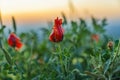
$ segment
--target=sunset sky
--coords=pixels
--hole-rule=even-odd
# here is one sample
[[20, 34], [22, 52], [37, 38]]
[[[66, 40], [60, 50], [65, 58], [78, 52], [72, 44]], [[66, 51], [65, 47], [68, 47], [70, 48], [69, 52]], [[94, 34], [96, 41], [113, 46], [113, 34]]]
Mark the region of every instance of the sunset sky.
[[61, 16], [61, 12], [63, 12], [65, 13], [67, 17], [76, 17], [76, 18], [80, 17], [87, 18], [93, 15], [96, 17], [100, 18], [104, 18], [104, 17], [112, 19], [116, 18], [120, 18], [120, 0], [0, 0], [0, 8], [4, 22], [10, 22], [11, 18], [11, 16], [14, 16], [18, 23], [23, 23], [37, 22], [49, 20], [53, 19], [58, 16], [58, 17]]

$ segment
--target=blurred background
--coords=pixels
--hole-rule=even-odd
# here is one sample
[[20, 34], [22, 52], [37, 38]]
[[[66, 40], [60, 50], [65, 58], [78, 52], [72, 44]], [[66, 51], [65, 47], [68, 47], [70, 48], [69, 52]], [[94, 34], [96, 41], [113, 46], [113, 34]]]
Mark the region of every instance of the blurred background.
[[[88, 21], [89, 24], [91, 16], [93, 16], [99, 19], [106, 18], [108, 23], [107, 27], [105, 27], [107, 31], [105, 32], [109, 35], [115, 38], [119, 38], [120, 36], [120, 0], [0, 0], [0, 7], [2, 15], [3, 22], [7, 27], [8, 29], [12, 27], [11, 18], [13, 15], [15, 18], [17, 23], [18, 31], [19, 29], [18, 33], [23, 32], [31, 30], [39, 30], [37, 29], [41, 27], [45, 27], [49, 26], [46, 24], [50, 21], [54, 22], [52, 21], [57, 17], [61, 17], [61, 13], [64, 13], [68, 20], [72, 19], [73, 20], [77, 20], [78, 18], [82, 18]], [[7, 29], [6, 30], [7, 32]]]

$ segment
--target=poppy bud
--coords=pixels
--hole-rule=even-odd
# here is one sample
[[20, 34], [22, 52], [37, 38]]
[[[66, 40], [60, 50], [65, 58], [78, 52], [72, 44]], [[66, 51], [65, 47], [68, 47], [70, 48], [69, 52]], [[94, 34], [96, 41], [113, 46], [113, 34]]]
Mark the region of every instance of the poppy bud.
[[112, 50], [114, 45], [113, 41], [109, 41], [107, 45], [107, 47], [111, 50]]
[[12, 47], [13, 47], [18, 50], [19, 49], [23, 46], [23, 45], [19, 38], [13, 33], [11, 33], [8, 38], [8, 44]]
[[59, 42], [63, 40], [63, 35], [64, 31], [62, 27], [62, 19], [58, 19], [58, 16], [57, 19], [55, 19], [53, 28], [51, 33], [49, 37], [49, 40], [52, 42]]

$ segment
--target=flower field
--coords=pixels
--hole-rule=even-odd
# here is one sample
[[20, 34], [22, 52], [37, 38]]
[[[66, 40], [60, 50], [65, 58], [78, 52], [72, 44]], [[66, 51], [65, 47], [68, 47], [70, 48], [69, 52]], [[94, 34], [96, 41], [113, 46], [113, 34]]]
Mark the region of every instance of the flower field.
[[0, 24], [0, 80], [120, 80], [120, 40], [116, 40], [114, 39], [110, 36], [106, 35], [105, 30], [106, 32], [105, 28], [107, 24], [107, 20], [105, 19], [101, 19], [99, 20], [94, 17], [91, 17], [91, 23], [89, 26], [86, 21], [86, 20], [79, 18], [75, 21], [71, 20], [69, 23], [65, 15], [62, 15], [62, 17], [57, 17], [50, 22], [49, 27], [40, 28], [40, 29], [42, 33], [40, 36], [37, 31], [21, 32], [19, 35], [17, 32], [18, 30], [16, 25], [16, 21], [14, 17], [12, 17], [12, 20], [13, 28], [8, 31], [9, 35], [6, 36], [6, 33], [3, 31], [6, 29], [6, 25], [2, 24], [2, 19], [0, 19], [1, 26]]

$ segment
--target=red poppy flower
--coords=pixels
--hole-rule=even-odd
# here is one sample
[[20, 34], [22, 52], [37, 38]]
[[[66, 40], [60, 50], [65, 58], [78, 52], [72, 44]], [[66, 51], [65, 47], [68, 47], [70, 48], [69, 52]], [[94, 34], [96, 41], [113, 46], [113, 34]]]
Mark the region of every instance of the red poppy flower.
[[94, 33], [91, 37], [93, 41], [94, 41], [98, 42], [99, 40], [99, 35], [95, 34]]
[[11, 33], [8, 39], [8, 43], [10, 46], [15, 48], [16, 49], [20, 49], [22, 46], [23, 45], [19, 38], [13, 33]]
[[58, 16], [56, 20], [55, 18], [54, 25], [52, 31], [52, 32], [49, 37], [49, 40], [52, 42], [59, 42], [63, 40], [63, 35], [64, 31], [62, 27], [62, 19], [58, 19]]

